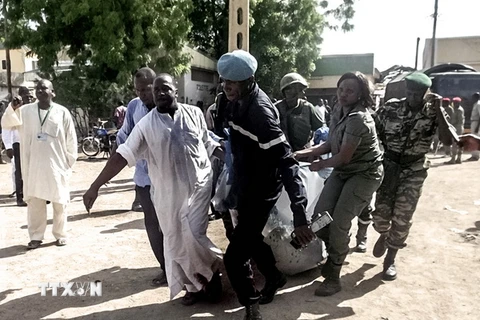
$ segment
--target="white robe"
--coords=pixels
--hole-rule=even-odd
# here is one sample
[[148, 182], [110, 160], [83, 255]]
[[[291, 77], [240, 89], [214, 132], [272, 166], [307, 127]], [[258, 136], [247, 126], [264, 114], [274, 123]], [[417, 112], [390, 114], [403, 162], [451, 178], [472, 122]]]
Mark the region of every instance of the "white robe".
[[[1, 122], [3, 128], [18, 128], [20, 136], [20, 153], [23, 182], [24, 200], [28, 202], [29, 198], [38, 198], [61, 204], [66, 204], [70, 201], [68, 182], [74, 164], [77, 158], [77, 137], [72, 117], [68, 109], [56, 103], [52, 103], [52, 108], [45, 121], [42, 130], [38, 113], [38, 103], [26, 104], [15, 111], [11, 106], [7, 108]], [[37, 137], [40, 132], [46, 133], [46, 141], [40, 141]]]
[[206, 235], [208, 224], [208, 211], [211, 194], [211, 166], [209, 158], [218, 144], [209, 137], [203, 115], [199, 108], [192, 106], [179, 104], [173, 118], [168, 114], [160, 113], [155, 109], [139, 121], [124, 144], [118, 147], [117, 152], [127, 160], [129, 166], [134, 166], [137, 160], [146, 159], [152, 184], [151, 193], [152, 199], [164, 237], [164, 247], [166, 272], [172, 300], [185, 286], [188, 291], [197, 292], [204, 286], [195, 277], [196, 273], [202, 274], [209, 282], [213, 274], [212, 267], [221, 258], [221, 252]]

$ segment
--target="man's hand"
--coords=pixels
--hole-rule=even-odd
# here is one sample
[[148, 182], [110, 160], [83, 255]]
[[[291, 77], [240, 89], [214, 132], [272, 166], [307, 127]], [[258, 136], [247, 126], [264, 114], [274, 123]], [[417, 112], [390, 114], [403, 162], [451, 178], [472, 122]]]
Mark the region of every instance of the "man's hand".
[[480, 150], [480, 137], [476, 136], [472, 134], [467, 134], [469, 135], [463, 135], [459, 136], [459, 141], [458, 146], [463, 147], [464, 151], [473, 151]]
[[312, 231], [309, 226], [305, 225], [294, 228], [294, 232], [296, 237], [296, 241], [302, 246], [305, 246], [315, 239], [315, 235]]
[[91, 209], [95, 201], [98, 196], [98, 189], [97, 189], [90, 187], [83, 196], [83, 202], [88, 213], [90, 213], [90, 209]]
[[12, 102], [12, 106], [13, 110], [17, 110], [19, 108], [23, 105], [23, 102], [21, 98], [17, 96], [13, 98]]
[[14, 155], [13, 153], [13, 149], [7, 149], [6, 152], [7, 157], [11, 159], [12, 159]]
[[321, 159], [319, 159], [314, 161], [313, 161], [309, 167], [311, 171], [318, 171], [324, 168], [325, 168], [325, 161]]

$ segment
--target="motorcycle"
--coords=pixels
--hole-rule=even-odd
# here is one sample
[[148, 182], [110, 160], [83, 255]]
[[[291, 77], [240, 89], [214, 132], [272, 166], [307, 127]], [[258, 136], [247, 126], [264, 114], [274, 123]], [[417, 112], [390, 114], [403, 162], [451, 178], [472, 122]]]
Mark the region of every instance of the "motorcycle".
[[119, 129], [113, 129], [109, 130], [105, 129], [104, 124], [109, 121], [100, 121], [100, 126], [94, 126], [91, 135], [83, 139], [81, 145], [81, 149], [84, 154], [89, 157], [95, 157], [101, 152], [108, 157], [112, 154], [114, 149], [116, 145], [116, 135]]

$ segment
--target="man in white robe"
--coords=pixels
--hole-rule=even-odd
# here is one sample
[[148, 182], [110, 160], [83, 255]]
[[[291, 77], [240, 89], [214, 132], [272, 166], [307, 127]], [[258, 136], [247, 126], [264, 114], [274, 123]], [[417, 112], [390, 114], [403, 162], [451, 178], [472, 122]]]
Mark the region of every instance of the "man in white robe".
[[221, 257], [221, 252], [210, 240], [206, 234], [208, 223], [208, 212], [211, 193], [211, 166], [209, 158], [212, 155], [222, 157], [223, 153], [217, 149], [219, 145], [209, 137], [203, 115], [199, 108], [177, 103], [177, 90], [172, 77], [167, 74], [160, 74], [155, 80], [153, 86], [153, 95], [157, 107], [140, 120], [130, 134], [126, 142], [118, 147], [117, 152], [109, 161], [83, 198], [87, 211], [91, 208], [98, 194], [98, 190], [102, 185], [120, 172], [126, 165], [133, 166], [137, 160], [145, 159], [148, 163], [149, 175], [152, 184], [151, 195], [161, 228], [164, 234], [164, 248], [166, 272], [172, 299], [186, 286], [187, 293], [182, 300], [183, 305], [190, 305], [198, 301], [203, 293], [203, 288], [207, 290], [213, 285], [217, 294], [221, 287], [217, 265]]
[[56, 246], [65, 246], [67, 237], [66, 226], [66, 206], [70, 199], [68, 181], [71, 175], [71, 170], [77, 158], [77, 138], [73, 120], [68, 109], [53, 102], [54, 92], [52, 83], [47, 80], [40, 80], [35, 87], [38, 102], [21, 106], [17, 105], [8, 107], [2, 120], [2, 127], [11, 129], [16, 127], [19, 131], [20, 137], [20, 153], [22, 172], [24, 183], [24, 199], [28, 204], [28, 228], [30, 240], [27, 249], [36, 249], [42, 244], [47, 223], [47, 206], [46, 201], [51, 201], [53, 208], [53, 227], [52, 232], [56, 240]]

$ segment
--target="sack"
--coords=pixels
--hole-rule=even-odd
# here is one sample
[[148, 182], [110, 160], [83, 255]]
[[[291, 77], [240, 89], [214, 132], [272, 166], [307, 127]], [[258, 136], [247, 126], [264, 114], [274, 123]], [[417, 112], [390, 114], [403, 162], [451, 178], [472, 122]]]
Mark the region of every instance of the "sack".
[[[276, 266], [282, 272], [288, 275], [293, 275], [316, 267], [326, 256], [325, 246], [321, 240], [316, 239], [305, 248], [297, 250], [290, 244], [291, 240], [291, 234], [294, 230], [293, 221], [293, 214], [290, 208], [290, 200], [285, 190], [283, 190], [281, 195], [270, 215], [266, 225], [263, 231], [264, 241], [271, 246], [273, 252], [277, 262]], [[307, 219], [311, 219], [314, 209], [324, 185], [325, 180], [321, 176], [326, 176], [325, 172], [321, 175], [316, 172], [309, 171], [309, 163], [300, 163], [299, 175], [306, 189], [308, 202], [306, 210], [307, 212]]]

